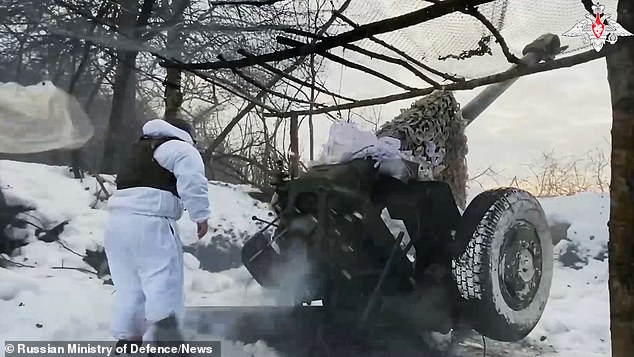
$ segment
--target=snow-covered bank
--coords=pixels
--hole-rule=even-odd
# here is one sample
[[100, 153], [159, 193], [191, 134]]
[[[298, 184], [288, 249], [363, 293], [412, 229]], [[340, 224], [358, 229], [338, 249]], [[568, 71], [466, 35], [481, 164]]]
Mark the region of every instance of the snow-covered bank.
[[[93, 268], [81, 259], [87, 250], [96, 250], [103, 245], [103, 228], [108, 215], [103, 204], [95, 199], [100, 186], [95, 178], [89, 176], [81, 182], [72, 178], [72, 174], [67, 168], [0, 160], [0, 186], [8, 204], [23, 204], [36, 209], [22, 218], [47, 230], [64, 221], [69, 221], [59, 237], [61, 241], [47, 243], [36, 238], [36, 228], [31, 225], [13, 232], [16, 237], [27, 237], [28, 245], [15, 250], [11, 257], [4, 256], [14, 262], [10, 267], [0, 269], [0, 340], [79, 340], [108, 341], [112, 339], [109, 330], [110, 312], [114, 288], [104, 282], [108, 278], [98, 279]], [[236, 268], [217, 273], [211, 273], [200, 268], [200, 263], [192, 254], [186, 254], [186, 296], [188, 305], [254, 305], [271, 303], [271, 298], [254, 282], [244, 268]], [[203, 246], [213, 241], [222, 243], [221, 247], [239, 246], [246, 237], [262, 225], [251, 220], [253, 214], [264, 218], [268, 213], [267, 206], [248, 197], [249, 187], [210, 182], [210, 193], [213, 203], [212, 228], [199, 244]], [[274, 352], [263, 343], [247, 345], [225, 341], [222, 348], [225, 356], [274, 356]], [[180, 233], [185, 244], [195, 243], [195, 226], [186, 215], [179, 222]], [[111, 191], [112, 187], [106, 182], [105, 187]], [[111, 181], [112, 177], [103, 177]]]
[[566, 267], [559, 259], [555, 261], [555, 268], [550, 298], [540, 323], [529, 336], [532, 343], [538, 345], [553, 346], [557, 352], [543, 355], [562, 357], [594, 357], [611, 355], [610, 332], [610, 307], [609, 303], [607, 246], [608, 241], [609, 193], [583, 193], [573, 196], [541, 199], [542, 206], [549, 216], [558, 220], [569, 222], [568, 237], [570, 241], [559, 242], [555, 247], [556, 258], [560, 258], [565, 254], [573, 254], [580, 259], [571, 267]]
[[[33, 206], [36, 210], [24, 218], [47, 229], [69, 220], [60, 236], [62, 244], [55, 242], [47, 243], [36, 239], [36, 228], [31, 226], [14, 233], [28, 236], [29, 244], [15, 251], [10, 259], [24, 267], [0, 268], [0, 340], [111, 340], [108, 325], [113, 288], [91, 273], [67, 268], [78, 268], [94, 271], [81, 257], [87, 250], [95, 250], [103, 243], [102, 233], [107, 214], [99, 202], [94, 210], [95, 195], [100, 186], [94, 178], [88, 177], [82, 182], [73, 179], [67, 168], [7, 161], [0, 161], [0, 185], [9, 203], [19, 203]], [[557, 257], [575, 255], [576, 260], [566, 266], [557, 260], [551, 296], [542, 320], [525, 342], [555, 352], [540, 355], [551, 357], [610, 356], [609, 311], [607, 283], [608, 269], [605, 257], [608, 235], [609, 195], [585, 193], [576, 196], [541, 199], [544, 209], [553, 219], [570, 223], [568, 239], [558, 243], [555, 250]], [[213, 305], [219, 306], [269, 304], [273, 299], [251, 279], [247, 271], [242, 267], [211, 273], [202, 269], [198, 260], [189, 253], [186, 258], [187, 304], [192, 306]], [[248, 197], [249, 187], [212, 182], [210, 187], [213, 215], [211, 223], [213, 228], [203, 242], [221, 242], [228, 247], [239, 246], [245, 238], [262, 226], [250, 220], [253, 215], [267, 217], [267, 206]], [[273, 356], [274, 352], [263, 344], [244, 345], [228, 343], [222, 347], [224, 356]], [[193, 243], [195, 227], [185, 216], [179, 223], [185, 244]]]

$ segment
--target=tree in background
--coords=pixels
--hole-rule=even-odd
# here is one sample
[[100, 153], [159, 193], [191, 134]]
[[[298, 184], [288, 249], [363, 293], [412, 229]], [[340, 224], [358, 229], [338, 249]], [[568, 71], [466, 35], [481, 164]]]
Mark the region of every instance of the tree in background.
[[[289, 78], [272, 81], [277, 75], [269, 70], [253, 69], [243, 72], [240, 79], [231, 70], [199, 75], [190, 72], [161, 68], [157, 63], [164, 60], [201, 61], [214, 59], [219, 53], [236, 53], [238, 48], [255, 54], [280, 48], [273, 39], [281, 29], [291, 26], [300, 28], [320, 11], [309, 11], [306, 4], [287, 1], [261, 5], [232, 5], [227, 2], [209, 2], [205, 0], [56, 0], [45, 3], [35, 0], [0, 0], [0, 45], [4, 55], [0, 62], [0, 81], [31, 85], [46, 79], [76, 96], [84, 106], [96, 128], [95, 136], [82, 150], [83, 168], [95, 172], [115, 172], [118, 165], [124, 158], [126, 145], [135, 139], [143, 122], [156, 117], [179, 115], [195, 124], [202, 146], [207, 146], [223, 129], [234, 111], [253, 101], [260, 91], [259, 84], [273, 83], [253, 108], [260, 109], [264, 106], [285, 110], [287, 104], [273, 93], [284, 93], [286, 99], [293, 100], [309, 91], [289, 84]], [[269, 144], [284, 127], [275, 120], [264, 121], [258, 111], [253, 110], [228, 138], [215, 150], [215, 154], [228, 153], [227, 168], [238, 171], [237, 179], [242, 182], [267, 182], [268, 169], [279, 155], [278, 150]], [[2, 155], [6, 158], [60, 165], [70, 165], [70, 156], [62, 152], [56, 152], [28, 155]], [[252, 157], [261, 157], [261, 150], [272, 154], [273, 159], [264, 161], [264, 167], [257, 167], [248, 163]], [[309, 73], [306, 65], [293, 67], [296, 76], [306, 83]], [[288, 68], [294, 60], [279, 62], [280, 68]]]
[[[608, 79], [610, 86], [613, 112], [611, 170], [611, 185], [610, 189], [611, 205], [609, 228], [610, 239], [609, 244], [609, 280], [611, 321], [612, 357], [627, 357], [634, 356], [634, 37], [621, 37], [615, 45], [616, 49], [607, 56]], [[622, 26], [630, 31], [634, 29], [634, 2], [620, 0], [618, 7], [618, 21]]]

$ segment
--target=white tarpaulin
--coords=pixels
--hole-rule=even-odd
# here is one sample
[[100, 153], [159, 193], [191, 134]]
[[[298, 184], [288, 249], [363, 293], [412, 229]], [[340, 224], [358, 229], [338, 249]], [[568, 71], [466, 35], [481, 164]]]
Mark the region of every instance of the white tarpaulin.
[[315, 164], [333, 164], [347, 161], [359, 158], [372, 157], [379, 162], [383, 159], [400, 159], [402, 154], [399, 150], [400, 146], [400, 141], [391, 137], [377, 138], [376, 134], [370, 131], [363, 130], [354, 123], [349, 123], [344, 121], [340, 121], [331, 125], [328, 141], [324, 144], [318, 160]]
[[83, 146], [94, 134], [94, 128], [88, 116], [75, 98], [48, 81], [27, 87], [14, 83], [0, 83], [0, 153], [19, 154], [43, 152], [58, 149], [77, 149]]
[[356, 159], [361, 159], [369, 157], [375, 160], [380, 173], [404, 180], [419, 174], [419, 172], [411, 172], [404, 161], [416, 162], [414, 157], [412, 157], [410, 152], [405, 152], [400, 150], [401, 145], [400, 140], [395, 138], [386, 136], [378, 138], [374, 132], [360, 129], [355, 123], [349, 123], [344, 121], [340, 121], [331, 125], [328, 141], [323, 146], [318, 159], [310, 164], [310, 166], [341, 163]]

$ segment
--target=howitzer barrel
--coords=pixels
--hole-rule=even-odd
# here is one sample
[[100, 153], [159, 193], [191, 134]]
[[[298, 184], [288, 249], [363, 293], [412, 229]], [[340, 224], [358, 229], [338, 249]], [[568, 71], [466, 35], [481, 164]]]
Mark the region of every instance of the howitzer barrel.
[[[520, 59], [520, 63], [513, 66], [511, 70], [515, 69], [520, 66], [532, 66], [539, 63], [543, 60], [553, 60], [555, 56], [561, 52], [560, 41], [557, 35], [551, 34], [546, 34], [541, 36], [530, 44], [525, 47], [523, 51], [524, 56]], [[518, 77], [506, 81], [490, 85], [486, 88], [467, 104], [462, 110], [462, 115], [466, 122], [467, 126], [483, 112], [500, 96], [513, 84], [520, 78]]]

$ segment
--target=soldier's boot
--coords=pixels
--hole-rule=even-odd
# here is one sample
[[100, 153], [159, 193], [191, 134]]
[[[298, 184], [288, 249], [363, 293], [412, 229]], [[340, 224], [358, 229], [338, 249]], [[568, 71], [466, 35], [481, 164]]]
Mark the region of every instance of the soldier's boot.
[[[178, 326], [176, 316], [173, 314], [159, 321], [155, 325], [155, 327], [153, 339], [157, 347], [174, 347], [179, 348], [185, 343], [184, 338]], [[187, 357], [191, 356], [183, 351], [179, 350], [179, 352], [172, 354], [162, 354], [156, 357]], [[148, 357], [152, 357], [154, 356], [148, 355]]]

